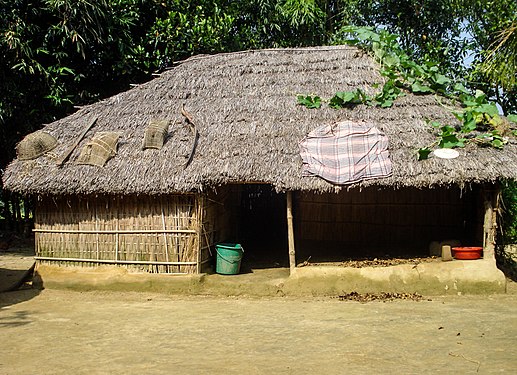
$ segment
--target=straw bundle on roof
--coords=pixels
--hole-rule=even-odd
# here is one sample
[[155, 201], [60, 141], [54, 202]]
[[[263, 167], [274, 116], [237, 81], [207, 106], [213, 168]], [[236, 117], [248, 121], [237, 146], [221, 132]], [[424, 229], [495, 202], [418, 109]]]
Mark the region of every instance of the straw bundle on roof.
[[83, 148], [77, 160], [77, 164], [92, 165], [102, 167], [110, 159], [116, 155], [118, 139], [120, 134], [112, 132], [97, 132], [94, 136]]
[[[426, 118], [449, 124], [458, 123], [452, 113], [437, 102], [434, 97], [409, 94], [397, 100], [391, 109], [377, 108], [361, 105], [351, 109], [334, 110], [324, 106], [316, 110], [296, 105], [296, 94], [316, 94], [327, 99], [337, 91], [350, 91], [358, 88], [372, 95], [377, 90], [374, 85], [383, 81], [376, 63], [364, 53], [350, 46], [337, 46], [296, 49], [263, 50], [192, 58], [163, 73], [159, 78], [103, 101], [86, 107], [71, 116], [48, 125], [45, 129], [55, 135], [60, 142], [57, 153], [63, 152], [81, 132], [84, 125], [83, 119], [92, 115], [99, 116], [94, 130], [120, 132], [122, 141], [115, 157], [101, 169], [76, 164], [80, 147], [76, 149], [67, 163], [59, 170], [49, 158], [41, 157], [33, 161], [15, 160], [4, 173], [4, 187], [15, 191], [38, 194], [99, 194], [162, 194], [174, 192], [203, 191], [210, 187], [228, 183], [258, 182], [271, 184], [278, 190], [334, 191], [335, 187], [320, 178], [302, 177], [298, 143], [313, 128], [345, 119], [371, 122], [388, 136], [393, 170], [391, 177], [359, 183], [354, 186], [380, 185], [397, 187], [406, 186], [421, 187], [494, 181], [503, 178], [517, 178], [517, 146], [513, 143], [500, 150], [473, 146], [460, 150], [460, 157], [450, 160], [434, 158], [424, 161], [416, 161], [416, 150], [436, 140]], [[142, 142], [147, 124], [151, 118], [161, 118], [175, 124], [162, 150], [142, 150]], [[192, 136], [180, 112], [182, 105], [191, 113], [200, 135], [192, 161], [185, 169], [192, 147]], [[84, 138], [80, 146], [89, 140]]]

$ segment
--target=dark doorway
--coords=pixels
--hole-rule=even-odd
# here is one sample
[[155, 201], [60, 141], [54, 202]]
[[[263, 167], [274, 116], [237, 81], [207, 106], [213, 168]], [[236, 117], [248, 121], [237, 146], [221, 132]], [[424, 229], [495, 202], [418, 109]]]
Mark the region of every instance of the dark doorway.
[[286, 198], [285, 193], [278, 193], [274, 191], [270, 185], [257, 184], [255, 185], [244, 185], [242, 189], [240, 210], [241, 228], [240, 238], [245, 250], [245, 255], [243, 259], [243, 266], [253, 268], [278, 267], [283, 267], [288, 266], [287, 237], [286, 210]]

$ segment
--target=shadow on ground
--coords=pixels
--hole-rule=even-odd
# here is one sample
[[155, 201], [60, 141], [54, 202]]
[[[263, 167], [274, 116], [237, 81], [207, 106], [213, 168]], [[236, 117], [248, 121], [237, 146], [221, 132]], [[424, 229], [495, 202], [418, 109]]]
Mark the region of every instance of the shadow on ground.
[[[12, 232], [0, 231], [0, 308], [2, 308], [28, 300], [39, 294], [40, 290], [32, 289], [32, 279], [34, 271], [35, 262], [34, 257], [34, 239], [31, 237], [24, 237]], [[22, 322], [21, 316], [13, 317], [15, 322]], [[0, 320], [0, 327], [8, 324], [4, 321]], [[14, 293], [11, 291], [17, 291], [20, 293]]]
[[[31, 288], [29, 289], [16, 290], [7, 292], [0, 292], [0, 310], [8, 307], [14, 305], [30, 300], [34, 298], [40, 294], [41, 290]], [[0, 327], [5, 325], [6, 323], [2, 320], [2, 316], [0, 316]], [[24, 320], [19, 317], [15, 320]]]

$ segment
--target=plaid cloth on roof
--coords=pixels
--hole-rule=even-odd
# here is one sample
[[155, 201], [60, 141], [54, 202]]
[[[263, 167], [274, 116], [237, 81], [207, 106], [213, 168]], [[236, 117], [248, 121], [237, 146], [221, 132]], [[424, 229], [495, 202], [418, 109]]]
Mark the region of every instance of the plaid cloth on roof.
[[318, 176], [334, 184], [349, 184], [369, 179], [386, 177], [391, 175], [391, 163], [388, 150], [388, 139], [384, 134], [371, 124], [348, 121], [343, 121], [338, 123], [319, 127], [308, 134], [300, 143], [300, 152], [303, 162], [302, 176]]

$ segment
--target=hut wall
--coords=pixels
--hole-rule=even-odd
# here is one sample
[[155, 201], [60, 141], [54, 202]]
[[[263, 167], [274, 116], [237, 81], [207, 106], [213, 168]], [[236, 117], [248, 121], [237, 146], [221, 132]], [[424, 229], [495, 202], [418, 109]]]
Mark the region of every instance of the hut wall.
[[200, 249], [200, 200], [194, 195], [169, 195], [167, 196], [95, 196], [42, 197], [38, 198], [35, 221], [36, 255], [44, 263], [86, 266], [97, 266], [101, 263], [122, 265], [133, 271], [141, 272], [176, 273], [194, 273], [199, 271]]
[[337, 194], [297, 193], [295, 201], [295, 224], [297, 247], [301, 250], [300, 257], [330, 253], [354, 257], [392, 255], [428, 255], [429, 242], [457, 239], [468, 245], [480, 245], [482, 241], [479, 230], [482, 226], [482, 213], [479, 209], [479, 188], [472, 191], [462, 191], [458, 188], [428, 189], [405, 188], [397, 190], [368, 188], [361, 191], [357, 190], [343, 191]]

